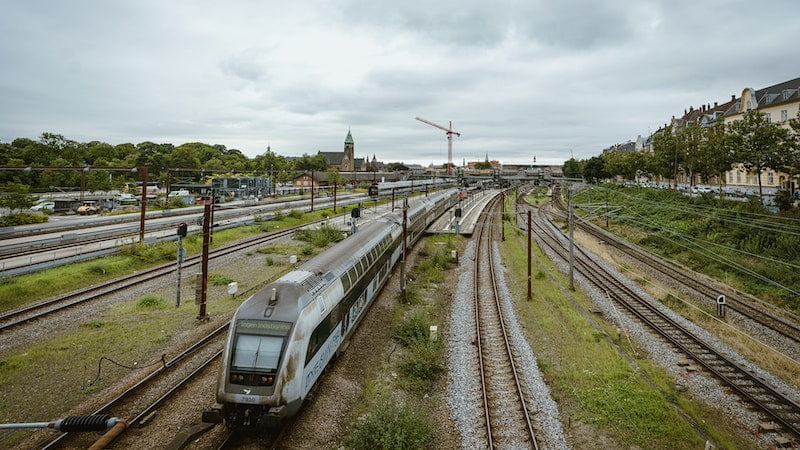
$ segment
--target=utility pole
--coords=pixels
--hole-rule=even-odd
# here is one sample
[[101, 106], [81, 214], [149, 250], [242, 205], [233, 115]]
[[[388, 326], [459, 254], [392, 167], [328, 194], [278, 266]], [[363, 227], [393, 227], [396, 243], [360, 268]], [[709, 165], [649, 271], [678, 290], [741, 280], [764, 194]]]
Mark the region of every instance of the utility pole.
[[200, 297], [199, 301], [200, 309], [196, 320], [203, 321], [209, 319], [206, 312], [207, 294], [208, 268], [209, 250], [211, 223], [211, 213], [213, 201], [213, 195], [211, 202], [207, 202], [204, 207], [203, 228], [203, 240], [201, 266], [201, 279], [199, 283]]
[[501, 228], [501, 241], [505, 241], [504, 221], [505, 215], [505, 191], [501, 192], [501, 214], [500, 218], [501, 218], [500, 224]]
[[532, 266], [531, 255], [531, 212], [530, 209], [527, 213], [527, 266], [528, 270], [527, 277], [527, 300], [531, 301], [532, 297], [531, 280], [531, 272]]
[[571, 200], [572, 193], [570, 188], [568, 188], [568, 213], [569, 235], [569, 289], [574, 292], [574, 241], [573, 230], [574, 226], [573, 221], [574, 221], [573, 204]]
[[185, 251], [182, 245], [182, 238], [187, 236], [188, 226], [185, 222], [178, 225], [177, 234], [178, 238], [177, 261], [177, 275], [176, 302], [176, 308], [180, 307], [181, 293], [181, 272], [182, 264], [185, 258]]
[[403, 298], [405, 299], [407, 294], [406, 289], [406, 270], [407, 248], [407, 207], [408, 203], [407, 198], [404, 199], [403, 212], [403, 219], [402, 228], [403, 232], [402, 237], [403, 240], [402, 245], [402, 253], [401, 276], [401, 293]]
[[140, 221], [139, 242], [144, 244], [145, 222], [145, 217], [147, 201], [147, 194], [148, 170], [146, 166], [142, 166], [137, 170], [140, 170], [142, 174], [142, 195], [141, 200]]
[[334, 183], [333, 196], [333, 213], [336, 214], [337, 200], [337, 183]]
[[309, 208], [311, 208], [310, 212], [314, 212], [314, 171], [312, 168], [311, 173], [311, 204], [310, 202], [311, 207]]

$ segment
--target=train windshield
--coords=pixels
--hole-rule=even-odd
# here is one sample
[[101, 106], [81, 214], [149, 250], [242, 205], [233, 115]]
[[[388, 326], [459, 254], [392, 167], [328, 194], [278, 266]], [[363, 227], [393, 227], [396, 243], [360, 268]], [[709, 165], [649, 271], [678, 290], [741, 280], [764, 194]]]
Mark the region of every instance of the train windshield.
[[234, 370], [258, 370], [273, 371], [277, 369], [280, 358], [284, 337], [259, 335], [239, 334], [236, 339], [235, 351], [233, 357], [233, 366]]

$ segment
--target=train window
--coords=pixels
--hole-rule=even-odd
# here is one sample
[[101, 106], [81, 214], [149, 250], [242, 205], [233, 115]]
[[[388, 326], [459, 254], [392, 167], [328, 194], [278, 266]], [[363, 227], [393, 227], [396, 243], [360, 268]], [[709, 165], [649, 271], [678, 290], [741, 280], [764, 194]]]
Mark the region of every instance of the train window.
[[236, 340], [236, 344], [233, 357], [233, 370], [275, 370], [277, 369], [283, 344], [284, 338], [275, 336], [264, 336], [244, 334], [239, 334]]
[[355, 266], [348, 270], [348, 275], [350, 279], [351, 286], [356, 284], [358, 278], [357, 274], [357, 270]]
[[346, 273], [341, 276], [341, 282], [343, 287], [343, 291], [346, 292], [350, 289], [351, 285], [348, 273]]

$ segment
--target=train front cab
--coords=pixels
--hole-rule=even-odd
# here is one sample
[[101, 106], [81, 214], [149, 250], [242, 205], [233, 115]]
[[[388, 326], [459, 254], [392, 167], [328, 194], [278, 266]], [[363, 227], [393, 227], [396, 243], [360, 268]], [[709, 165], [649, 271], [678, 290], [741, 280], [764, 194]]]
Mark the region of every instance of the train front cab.
[[231, 428], [253, 428], [257, 426], [275, 426], [288, 413], [289, 405], [273, 406], [263, 404], [263, 398], [276, 398], [276, 391], [279, 378], [279, 370], [286, 354], [293, 323], [279, 320], [248, 319], [236, 319], [229, 350], [225, 355], [226, 363], [219, 388], [223, 391], [224, 402], [215, 406], [214, 411], [203, 414], [204, 421], [221, 422], [224, 416]]

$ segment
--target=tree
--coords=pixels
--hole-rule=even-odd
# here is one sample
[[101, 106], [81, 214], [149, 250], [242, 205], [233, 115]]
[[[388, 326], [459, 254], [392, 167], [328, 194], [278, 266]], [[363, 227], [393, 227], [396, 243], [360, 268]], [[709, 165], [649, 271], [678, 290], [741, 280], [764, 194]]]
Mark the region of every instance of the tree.
[[564, 177], [571, 178], [578, 178], [582, 177], [582, 171], [579, 162], [573, 158], [568, 159], [570, 160], [565, 161], [563, 167], [562, 165], [562, 170]]
[[391, 162], [386, 165], [386, 170], [390, 172], [398, 171], [398, 167], [402, 166], [405, 164], [402, 162]]
[[302, 156], [294, 161], [294, 170], [310, 170], [323, 171], [327, 170], [328, 166], [327, 160], [324, 155], [319, 153], [313, 156], [304, 153]]
[[763, 204], [763, 193], [761, 175], [766, 168], [778, 169], [786, 165], [786, 151], [790, 137], [788, 130], [776, 124], [769, 122], [765, 115], [755, 110], [751, 110], [745, 113], [742, 119], [732, 122], [729, 126], [729, 141], [735, 160], [747, 170], [755, 172], [758, 181], [759, 197]]
[[720, 199], [724, 196], [722, 188], [725, 172], [730, 170], [734, 161], [732, 153], [726, 142], [726, 125], [720, 121], [713, 125], [704, 129], [704, 138], [700, 143], [698, 150], [699, 162], [698, 169], [704, 182], [708, 183], [712, 175], [718, 178], [718, 184]]
[[672, 125], [665, 128], [661, 133], [655, 135], [653, 143], [653, 168], [654, 174], [664, 178], [671, 179], [676, 181], [678, 169], [682, 163], [678, 142], [674, 134]]
[[10, 182], [0, 185], [0, 206], [8, 208], [12, 210], [23, 209], [30, 207], [32, 203], [32, 198], [29, 194], [29, 186], [19, 183]]
[[340, 174], [338, 170], [334, 168], [329, 168], [326, 175], [327, 175], [328, 185], [341, 185], [345, 184], [346, 180], [344, 176]]
[[605, 163], [602, 156], [594, 156], [587, 161], [583, 171], [583, 177], [588, 181], [594, 183], [609, 177], [609, 175], [605, 169]]
[[612, 150], [614, 151], [605, 152], [602, 156], [605, 165], [604, 170], [609, 176], [620, 176], [626, 180], [634, 180], [642, 167], [642, 152], [634, 151], [630, 151]]
[[800, 110], [798, 110], [797, 117], [789, 121], [791, 132], [789, 135], [786, 149], [787, 153], [785, 163], [783, 169], [790, 175], [795, 176], [800, 175]]
[[690, 186], [694, 186], [694, 175], [698, 172], [701, 165], [702, 158], [700, 152], [700, 148], [703, 137], [703, 130], [697, 122], [693, 121], [680, 129], [676, 136], [678, 150], [682, 164], [681, 169], [685, 172], [688, 177]]

